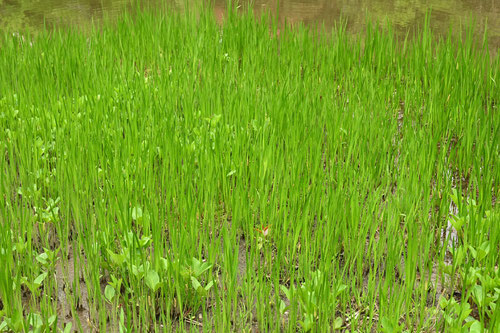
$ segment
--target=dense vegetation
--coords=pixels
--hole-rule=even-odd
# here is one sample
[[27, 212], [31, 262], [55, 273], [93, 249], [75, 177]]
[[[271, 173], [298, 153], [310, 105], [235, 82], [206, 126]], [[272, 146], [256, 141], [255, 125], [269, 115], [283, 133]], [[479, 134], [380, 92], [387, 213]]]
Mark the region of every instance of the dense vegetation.
[[470, 32], [460, 41], [434, 38], [426, 24], [416, 37], [398, 42], [393, 33], [368, 26], [363, 36], [351, 37], [340, 25], [330, 33], [299, 26], [279, 29], [267, 18], [257, 19], [250, 14], [237, 15], [230, 10], [222, 26], [205, 10], [199, 16], [187, 13], [138, 14], [84, 33], [72, 30], [3, 35], [0, 47], [0, 331], [154, 331], [189, 330], [218, 331], [376, 331], [498, 331], [500, 324], [499, 219], [500, 143], [500, 61], [487, 49], [487, 41], [474, 41]]

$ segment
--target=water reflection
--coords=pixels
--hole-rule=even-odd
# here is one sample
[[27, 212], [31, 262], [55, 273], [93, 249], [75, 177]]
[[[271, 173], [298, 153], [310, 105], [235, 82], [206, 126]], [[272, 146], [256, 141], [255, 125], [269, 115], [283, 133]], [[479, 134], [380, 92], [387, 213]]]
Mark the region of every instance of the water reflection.
[[[472, 17], [476, 20], [478, 33], [482, 32], [487, 21], [491, 45], [500, 46], [500, 1], [496, 0], [279, 0], [279, 7], [280, 20], [292, 23], [302, 22], [306, 24], [324, 23], [326, 27], [331, 27], [341, 16], [347, 19], [349, 32], [360, 32], [363, 28], [367, 17], [382, 23], [389, 19], [400, 32], [413, 29], [417, 26], [422, 24], [426, 11], [432, 8], [431, 24], [434, 30], [441, 33], [446, 33], [450, 26], [457, 28], [462, 24], [467, 24]], [[114, 17], [131, 8], [129, 0], [0, 0], [0, 30], [18, 31], [28, 27], [34, 29], [40, 29], [44, 24], [49, 27], [58, 26], [88, 26], [89, 22], [101, 20], [104, 15]], [[256, 11], [269, 10], [273, 13], [277, 12], [278, 0], [253, 0]], [[226, 0], [215, 0], [215, 15], [221, 19], [226, 6]], [[185, 8], [186, 0], [170, 0], [166, 2], [177, 9]], [[165, 1], [159, 0], [142, 0], [148, 5], [157, 7]], [[246, 0], [241, 2], [245, 5], [250, 2]], [[196, 0], [187, 0], [187, 4]]]

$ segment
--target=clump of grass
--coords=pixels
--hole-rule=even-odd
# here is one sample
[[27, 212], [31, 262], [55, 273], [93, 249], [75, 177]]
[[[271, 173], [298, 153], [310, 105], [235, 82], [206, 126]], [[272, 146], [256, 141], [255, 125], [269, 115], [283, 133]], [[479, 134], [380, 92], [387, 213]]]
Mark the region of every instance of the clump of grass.
[[281, 28], [279, 36], [273, 20], [229, 12], [224, 23], [219, 26], [207, 9], [198, 14], [167, 12], [155, 16], [146, 11], [94, 29], [91, 33], [46, 30], [33, 37], [4, 34], [0, 42], [0, 256], [3, 269], [0, 278], [0, 331], [89, 330], [153, 331], [190, 330], [241, 331], [256, 328], [263, 331], [327, 330], [374, 331], [498, 330], [499, 265], [500, 236], [497, 205], [500, 175], [499, 57], [491, 58], [486, 41], [478, 46], [468, 34], [462, 44], [450, 38], [435, 40], [427, 25], [416, 38], [398, 43], [391, 32], [369, 26], [363, 36], [349, 37], [341, 25], [331, 32], [311, 32], [307, 27]]

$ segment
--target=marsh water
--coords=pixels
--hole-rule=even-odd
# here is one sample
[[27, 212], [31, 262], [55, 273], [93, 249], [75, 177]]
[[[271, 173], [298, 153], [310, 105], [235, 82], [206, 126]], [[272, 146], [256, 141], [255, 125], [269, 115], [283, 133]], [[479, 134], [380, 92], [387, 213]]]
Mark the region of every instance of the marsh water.
[[[313, 25], [319, 23], [331, 28], [341, 17], [346, 20], [348, 31], [356, 33], [362, 31], [367, 19], [383, 24], [389, 20], [397, 32], [411, 31], [422, 25], [427, 11], [431, 10], [431, 28], [439, 34], [446, 34], [451, 28], [456, 31], [473, 20], [478, 35], [482, 33], [487, 24], [490, 44], [494, 49], [500, 47], [500, 0], [253, 0], [254, 7], [257, 12], [268, 10], [275, 14], [278, 13], [280, 21], [286, 21], [293, 24], [301, 22]], [[104, 17], [113, 18], [132, 8], [129, 0], [0, 0], [0, 30], [14, 32], [28, 28], [36, 30], [43, 27], [66, 26], [76, 25], [82, 27], [88, 26], [92, 22], [99, 22]], [[181, 10], [191, 3], [201, 0], [141, 0], [144, 4], [158, 8], [166, 3], [172, 7]], [[213, 0], [216, 17], [221, 20], [226, 7], [227, 0]], [[249, 0], [239, 0], [243, 7], [250, 2]]]

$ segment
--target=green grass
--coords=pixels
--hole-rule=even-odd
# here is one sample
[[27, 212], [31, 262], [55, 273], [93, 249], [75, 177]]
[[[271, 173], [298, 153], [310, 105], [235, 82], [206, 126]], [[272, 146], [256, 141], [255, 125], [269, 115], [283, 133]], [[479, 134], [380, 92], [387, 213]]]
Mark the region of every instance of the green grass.
[[435, 38], [426, 23], [417, 36], [399, 42], [392, 32], [369, 26], [362, 36], [349, 37], [342, 25], [327, 33], [301, 26], [278, 29], [272, 20], [229, 12], [221, 27], [207, 10], [198, 15], [167, 12], [155, 16], [146, 12], [95, 28], [92, 32], [44, 31], [32, 36], [5, 34], [0, 40], [0, 331], [171, 331], [330, 331], [334, 329], [364, 332], [498, 331], [500, 324], [499, 219], [500, 143], [500, 61], [487, 49], [487, 38], [477, 42], [469, 30], [461, 43], [449, 38]]

